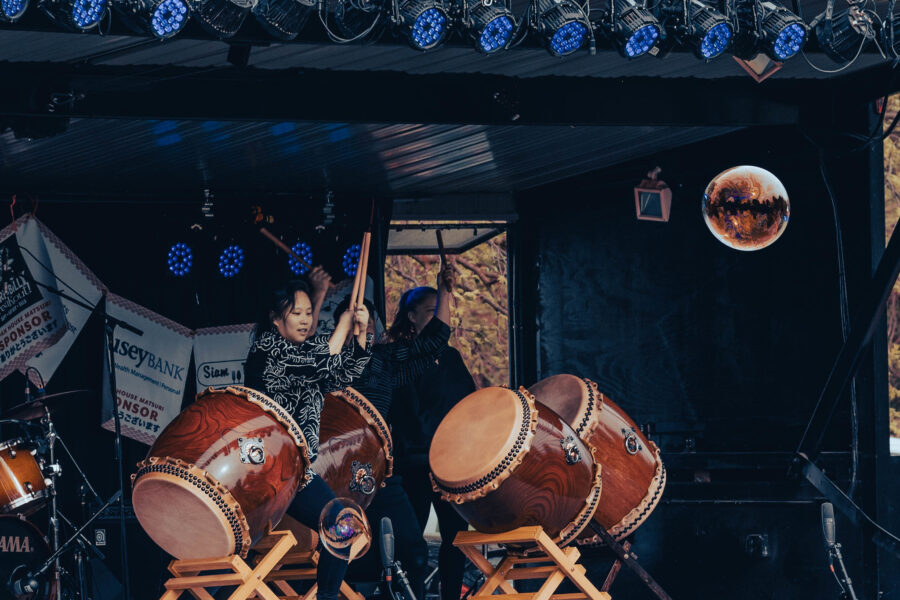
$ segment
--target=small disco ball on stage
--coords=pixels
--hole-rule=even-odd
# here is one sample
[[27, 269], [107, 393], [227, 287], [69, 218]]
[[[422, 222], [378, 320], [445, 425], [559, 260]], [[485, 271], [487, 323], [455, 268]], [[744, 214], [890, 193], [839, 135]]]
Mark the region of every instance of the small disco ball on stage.
[[745, 165], [732, 168], [722, 172], [710, 181], [704, 193], [702, 207], [704, 221], [714, 236], [724, 244], [737, 250], [748, 251], [760, 250], [774, 243], [784, 232], [790, 218], [790, 204], [786, 190], [778, 178], [770, 172], [758, 167]]

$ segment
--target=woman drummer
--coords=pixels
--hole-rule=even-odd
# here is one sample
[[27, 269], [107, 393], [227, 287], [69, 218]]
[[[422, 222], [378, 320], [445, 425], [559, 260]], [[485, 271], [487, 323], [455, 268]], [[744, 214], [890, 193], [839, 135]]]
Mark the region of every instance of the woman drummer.
[[[347, 386], [361, 375], [370, 358], [367, 335], [368, 311], [364, 306], [342, 314], [332, 335], [309, 336], [313, 330], [313, 307], [306, 282], [293, 280], [274, 291], [254, 331], [254, 339], [245, 364], [246, 385], [265, 394], [288, 410], [301, 429], [307, 441], [310, 461], [315, 460], [318, 450], [320, 419], [325, 393]], [[336, 495], [324, 481], [309, 468], [307, 474], [311, 478], [293, 499], [286, 513], [316, 532], [322, 508]], [[317, 574], [317, 597], [321, 600], [336, 600], [348, 564], [327, 552], [320, 552]], [[354, 324], [359, 324], [359, 336], [350, 335]], [[353, 338], [349, 344], [344, 344], [349, 336]]]

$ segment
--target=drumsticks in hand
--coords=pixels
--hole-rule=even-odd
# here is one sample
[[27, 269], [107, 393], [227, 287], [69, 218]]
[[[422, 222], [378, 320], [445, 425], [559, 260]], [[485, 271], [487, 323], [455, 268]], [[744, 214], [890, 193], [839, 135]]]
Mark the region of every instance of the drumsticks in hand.
[[[364, 234], [360, 252], [359, 262], [357, 267], [353, 290], [351, 296], [350, 309], [355, 313], [357, 306], [364, 303], [366, 286], [366, 275], [368, 267], [368, 261], [371, 239], [371, 232], [367, 230]], [[354, 324], [354, 335], [359, 335], [359, 323]]]

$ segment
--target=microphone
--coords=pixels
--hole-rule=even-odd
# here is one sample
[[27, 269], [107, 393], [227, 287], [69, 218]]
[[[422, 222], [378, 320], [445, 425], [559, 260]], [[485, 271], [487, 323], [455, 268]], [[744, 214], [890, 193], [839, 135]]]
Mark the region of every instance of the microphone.
[[[11, 579], [7, 586], [13, 595], [18, 598], [24, 596], [34, 594], [40, 589], [41, 585], [40, 581], [30, 572], [26, 572], [24, 576], [15, 579]], [[26, 565], [21, 565], [13, 570], [13, 576], [18, 571], [26, 569]]]
[[833, 548], [836, 542], [834, 513], [833, 506], [830, 502], [824, 502], [821, 506], [821, 516], [823, 533], [826, 545], [829, 548]]
[[380, 543], [380, 548], [382, 560], [382, 565], [385, 570], [390, 569], [394, 563], [394, 545], [395, 541], [393, 532], [392, 523], [389, 517], [382, 517], [380, 525], [381, 534]]
[[32, 394], [31, 389], [30, 380], [26, 374], [25, 388], [24, 393], [25, 403], [28, 403], [32, 401]]

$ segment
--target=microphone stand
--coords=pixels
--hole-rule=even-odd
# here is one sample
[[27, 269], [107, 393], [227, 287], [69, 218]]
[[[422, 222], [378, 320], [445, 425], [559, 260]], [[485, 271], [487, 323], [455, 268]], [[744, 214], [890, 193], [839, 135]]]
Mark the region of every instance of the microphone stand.
[[[130, 600], [130, 592], [124, 498], [124, 487], [121, 427], [117, 402], [117, 391], [115, 370], [114, 337], [114, 329], [118, 326], [139, 336], [143, 335], [142, 331], [123, 321], [110, 316], [104, 307], [100, 309], [104, 320], [104, 328], [107, 352], [108, 378], [111, 399], [115, 433], [115, 457], [117, 468], [119, 490], [115, 498], [119, 499], [122, 573], [122, 581], [125, 600]], [[97, 309], [89, 304], [55, 288], [35, 280], [35, 283], [49, 292], [69, 301], [94, 313]], [[105, 292], [96, 306], [105, 304], [106, 296]], [[54, 541], [54, 546], [59, 542]], [[53, 553], [58, 557], [58, 552]]]
[[[835, 543], [829, 547], [829, 560], [832, 572], [834, 572], [850, 600], [858, 600], [852, 585], [852, 582], [847, 572], [842, 556], [840, 543]], [[834, 569], [834, 560], [836, 558], [841, 572], [838, 576]]]

